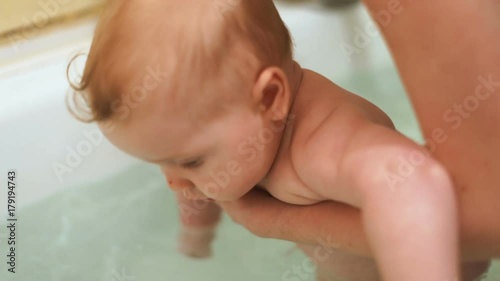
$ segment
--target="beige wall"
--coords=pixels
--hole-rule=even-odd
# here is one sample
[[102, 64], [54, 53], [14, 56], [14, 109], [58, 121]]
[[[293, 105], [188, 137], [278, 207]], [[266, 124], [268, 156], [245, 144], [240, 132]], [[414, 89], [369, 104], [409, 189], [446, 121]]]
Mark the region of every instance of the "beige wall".
[[66, 22], [94, 12], [103, 4], [104, 0], [0, 0], [0, 39], [7, 36], [11, 36], [17, 32], [27, 32], [32, 29], [40, 30], [53, 25], [59, 22]]

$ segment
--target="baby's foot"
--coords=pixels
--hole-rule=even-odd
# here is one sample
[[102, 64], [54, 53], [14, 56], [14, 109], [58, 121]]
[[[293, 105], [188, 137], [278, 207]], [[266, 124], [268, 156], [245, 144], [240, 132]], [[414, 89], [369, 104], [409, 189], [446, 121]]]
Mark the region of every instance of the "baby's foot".
[[213, 227], [204, 228], [188, 227], [183, 227], [179, 235], [178, 242], [178, 248], [179, 252], [189, 257], [196, 258], [209, 258], [212, 254], [211, 244], [215, 236], [215, 228]]

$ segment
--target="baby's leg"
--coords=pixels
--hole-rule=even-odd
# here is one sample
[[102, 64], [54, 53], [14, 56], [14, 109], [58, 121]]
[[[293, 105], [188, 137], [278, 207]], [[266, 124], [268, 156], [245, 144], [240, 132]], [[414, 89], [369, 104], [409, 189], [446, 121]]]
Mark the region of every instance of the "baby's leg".
[[[317, 264], [317, 281], [382, 281], [380, 275], [373, 259], [357, 256], [337, 249], [329, 248], [319, 245], [315, 246], [303, 245], [297, 245]], [[489, 261], [483, 262], [475, 262], [463, 263], [461, 267], [462, 277], [462, 281], [479, 281], [487, 271], [490, 265]]]
[[221, 211], [219, 206], [212, 202], [199, 200], [195, 201], [186, 199], [182, 194], [178, 194], [177, 197], [179, 212], [181, 223], [181, 230], [179, 235], [178, 250], [185, 255], [196, 258], [205, 258], [211, 256], [211, 243], [215, 236], [215, 228], [220, 218]]

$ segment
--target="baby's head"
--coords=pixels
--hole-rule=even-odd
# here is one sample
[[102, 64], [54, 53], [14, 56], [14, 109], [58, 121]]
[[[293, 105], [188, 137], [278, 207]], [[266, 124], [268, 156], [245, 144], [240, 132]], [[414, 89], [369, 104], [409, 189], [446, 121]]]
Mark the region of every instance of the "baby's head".
[[[269, 171], [277, 154], [294, 93], [296, 72], [293, 60], [290, 35], [271, 0], [111, 0], [98, 25], [81, 82], [75, 89], [73, 111], [88, 121], [96, 121], [107, 138], [120, 149], [138, 158], [160, 165], [169, 182], [170, 187], [177, 191], [185, 191], [193, 197], [228, 201], [240, 198], [263, 179]], [[82, 116], [79, 100], [88, 106], [88, 116]]]

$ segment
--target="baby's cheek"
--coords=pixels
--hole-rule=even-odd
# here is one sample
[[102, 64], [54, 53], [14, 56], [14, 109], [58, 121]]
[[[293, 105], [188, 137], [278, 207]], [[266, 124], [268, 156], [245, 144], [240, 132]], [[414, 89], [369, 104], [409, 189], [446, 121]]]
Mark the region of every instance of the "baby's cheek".
[[229, 160], [220, 163], [222, 164], [216, 166], [218, 167], [206, 169], [203, 173], [204, 175], [201, 186], [199, 186], [199, 189], [202, 190], [204, 194], [211, 198], [217, 199], [218, 197], [222, 196], [227, 193], [227, 191], [231, 189], [238, 177], [241, 176], [241, 168], [237, 162], [233, 160]]

